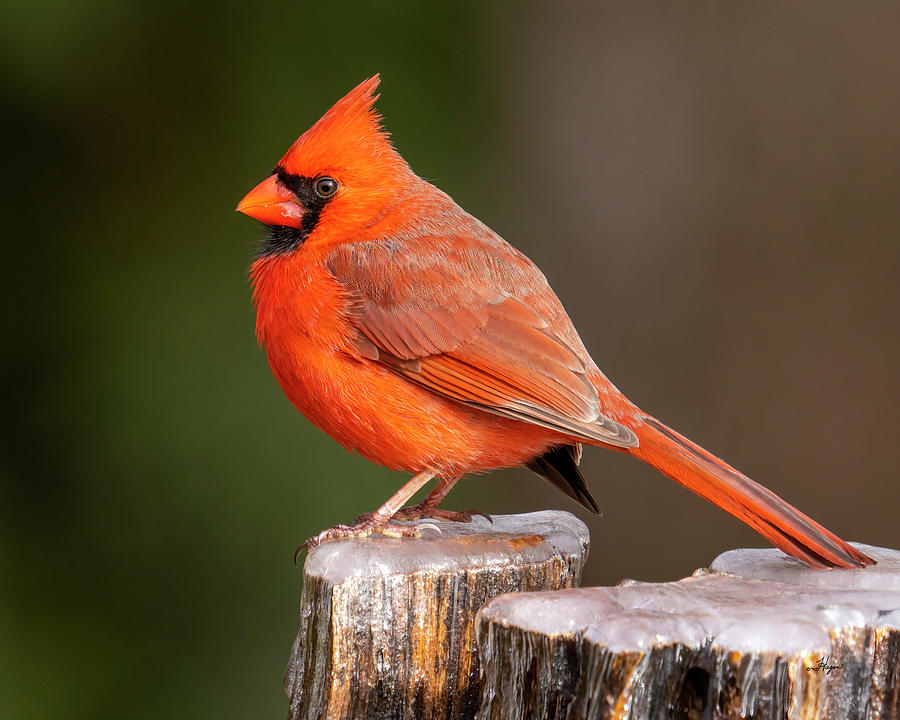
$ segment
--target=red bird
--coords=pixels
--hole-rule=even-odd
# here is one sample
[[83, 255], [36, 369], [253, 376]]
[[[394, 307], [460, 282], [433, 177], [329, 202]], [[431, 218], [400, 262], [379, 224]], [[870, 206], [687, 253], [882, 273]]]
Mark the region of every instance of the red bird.
[[[526, 466], [593, 512], [599, 510], [578, 468], [583, 443], [628, 453], [737, 517], [783, 551], [817, 567], [861, 567], [875, 562], [786, 502], [634, 405], [603, 375], [586, 350], [564, 308], [535, 264], [434, 186], [417, 176], [393, 147], [374, 107], [377, 75], [355, 87], [292, 145], [271, 174], [242, 200], [237, 210], [267, 225], [268, 236], [251, 268], [258, 340], [264, 346], [273, 373], [295, 408], [344, 446], [383, 466], [415, 475], [377, 511], [325, 531], [307, 541], [306, 549], [328, 539], [381, 533], [397, 536], [418, 534], [420, 527], [392, 524], [392, 519], [471, 519], [471, 513], [441, 510], [437, 506], [461, 476], [511, 466]], [[419, 506], [404, 508], [414, 493], [435, 477], [439, 483]]]

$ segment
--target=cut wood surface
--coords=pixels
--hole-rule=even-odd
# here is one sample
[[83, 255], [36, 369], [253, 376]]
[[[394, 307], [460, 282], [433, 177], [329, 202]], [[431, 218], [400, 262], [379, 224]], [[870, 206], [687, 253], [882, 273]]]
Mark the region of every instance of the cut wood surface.
[[427, 529], [423, 538], [392, 538], [376, 535], [367, 538], [331, 541], [313, 549], [305, 559], [300, 628], [285, 675], [285, 689], [289, 696], [291, 720], [377, 718], [429, 720], [473, 718], [479, 705], [479, 671], [475, 637], [475, 615], [480, 606], [500, 593], [525, 590], [550, 590], [577, 586], [588, 553], [587, 527], [570, 513], [549, 511], [493, 517], [493, 524], [478, 516], [469, 524], [440, 522], [441, 535]]
[[531, 718], [661, 718], [775, 718], [884, 720], [900, 716], [900, 551], [856, 545], [880, 564], [860, 570], [813, 570], [775, 550], [731, 551], [712, 563], [717, 572], [702, 571], [675, 583], [644, 583], [627, 581], [616, 587], [573, 589], [550, 593], [511, 594], [494, 599], [479, 612], [478, 641], [483, 670], [480, 720]]

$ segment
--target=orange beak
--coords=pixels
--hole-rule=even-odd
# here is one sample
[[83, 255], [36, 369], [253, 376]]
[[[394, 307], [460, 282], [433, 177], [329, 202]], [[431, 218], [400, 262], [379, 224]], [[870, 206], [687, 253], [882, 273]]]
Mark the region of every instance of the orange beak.
[[304, 210], [292, 193], [277, 182], [277, 175], [273, 174], [253, 188], [239, 203], [235, 210], [262, 222], [267, 225], [277, 225], [301, 228]]

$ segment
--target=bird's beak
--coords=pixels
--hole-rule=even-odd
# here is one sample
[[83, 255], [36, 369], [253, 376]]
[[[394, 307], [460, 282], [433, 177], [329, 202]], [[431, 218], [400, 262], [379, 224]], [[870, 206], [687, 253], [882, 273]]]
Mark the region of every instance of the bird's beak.
[[237, 206], [236, 211], [243, 213], [268, 225], [290, 226], [298, 228], [302, 226], [303, 209], [293, 194], [277, 182], [277, 175], [273, 174], [260, 183], [247, 194]]

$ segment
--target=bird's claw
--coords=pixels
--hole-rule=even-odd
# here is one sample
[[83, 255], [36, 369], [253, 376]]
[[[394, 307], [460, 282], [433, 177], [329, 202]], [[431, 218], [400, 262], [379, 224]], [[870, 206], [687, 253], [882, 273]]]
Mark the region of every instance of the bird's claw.
[[447, 510], [435, 507], [422, 505], [403, 508], [395, 514], [394, 519], [408, 521], [423, 519], [432, 519], [444, 521], [468, 523], [471, 522], [474, 516], [481, 516], [493, 523], [492, 517], [488, 514], [480, 510], [475, 509], [471, 509], [460, 511]]
[[353, 538], [365, 538], [374, 533], [378, 533], [390, 537], [422, 537], [422, 530], [430, 529], [441, 535], [441, 529], [434, 523], [420, 523], [413, 525], [400, 525], [390, 524], [387, 520], [377, 519], [374, 513], [365, 513], [357, 518], [353, 525], [338, 525], [323, 531], [307, 540], [296, 549], [293, 558], [295, 567], [301, 554], [325, 542], [338, 539]]

